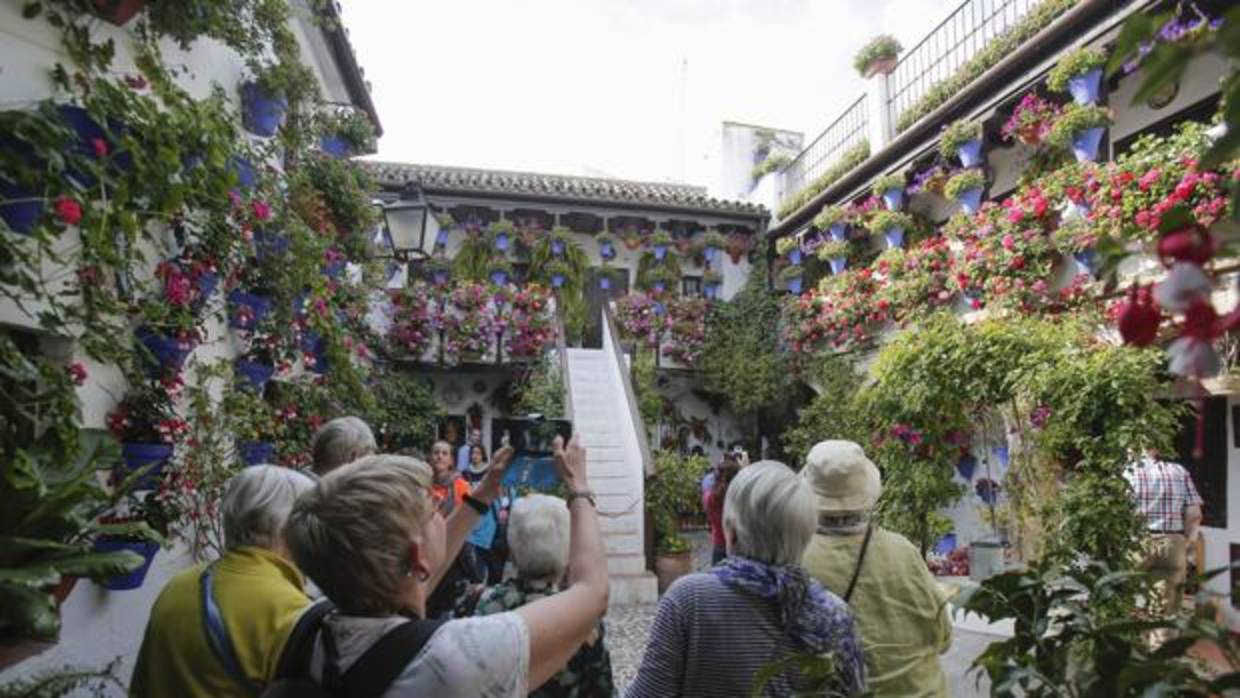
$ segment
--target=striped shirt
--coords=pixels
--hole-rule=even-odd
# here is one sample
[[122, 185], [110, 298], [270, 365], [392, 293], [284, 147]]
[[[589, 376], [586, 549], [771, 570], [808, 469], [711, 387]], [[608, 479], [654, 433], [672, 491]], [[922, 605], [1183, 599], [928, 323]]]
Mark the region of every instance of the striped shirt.
[[1156, 533], [1185, 533], [1184, 511], [1187, 506], [1200, 506], [1203, 501], [1196, 489], [1187, 470], [1180, 464], [1149, 459], [1145, 459], [1129, 468], [1124, 474], [1132, 488], [1138, 512], [1142, 515], [1149, 530]]
[[[638, 673], [625, 698], [644, 698], [748, 696], [757, 673], [771, 662], [804, 652], [778, 624], [778, 612], [773, 603], [726, 584], [713, 574], [699, 573], [682, 577], [671, 586], [660, 601]], [[764, 696], [791, 696], [797, 687], [794, 675], [784, 674], [773, 678], [766, 685]]]

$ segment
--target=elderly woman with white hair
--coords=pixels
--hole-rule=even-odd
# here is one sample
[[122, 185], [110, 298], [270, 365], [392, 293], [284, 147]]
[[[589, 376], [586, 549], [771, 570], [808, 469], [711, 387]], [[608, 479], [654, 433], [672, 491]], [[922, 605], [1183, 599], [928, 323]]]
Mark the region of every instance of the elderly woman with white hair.
[[377, 454], [330, 472], [298, 502], [287, 524], [286, 535], [294, 558], [338, 609], [325, 617], [313, 640], [305, 675], [338, 695], [355, 695], [350, 683], [365, 680], [369, 658], [382, 655], [396, 669], [384, 678], [384, 697], [417, 696], [488, 698], [524, 696], [559, 672], [594, 630], [608, 603], [608, 578], [593, 496], [587, 489], [585, 451], [574, 439], [567, 448], [557, 439], [556, 463], [567, 489], [570, 518], [569, 586], [562, 592], [497, 615], [443, 621], [426, 619], [427, 601], [477, 521], [497, 495], [512, 448], [495, 453], [489, 472], [445, 521], [432, 499], [433, 473], [429, 465], [407, 457]]
[[314, 473], [321, 477], [334, 469], [375, 452], [377, 448], [375, 437], [366, 422], [355, 416], [346, 416], [333, 419], [323, 424], [314, 435], [312, 443], [312, 465]]
[[[217, 561], [181, 572], [166, 584], [153, 605], [131, 682], [130, 695], [138, 698], [191, 697], [250, 697], [273, 679], [284, 644], [299, 615], [311, 602], [303, 590], [304, 577], [289, 560], [282, 530], [297, 497], [315, 486], [313, 479], [295, 470], [271, 465], [247, 467], [229, 481], [222, 503], [225, 552]], [[204, 621], [208, 604], [212, 609], [214, 635], [226, 638], [230, 659], [221, 659], [211, 641], [212, 628]]]
[[938, 656], [951, 647], [951, 625], [947, 609], [947, 594], [933, 578], [919, 550], [903, 536], [870, 523], [870, 514], [882, 491], [879, 470], [857, 443], [828, 439], [811, 448], [802, 475], [815, 493], [819, 525], [802, 562], [808, 571], [826, 587], [843, 596], [855, 612], [864, 647], [870, 677], [869, 687], [874, 696], [944, 697], [950, 694]]
[[806, 483], [783, 463], [763, 460], [740, 471], [729, 485], [724, 502], [723, 521], [728, 557], [707, 572], [688, 575], [675, 581], [661, 599], [637, 677], [626, 695], [631, 698], [679, 696], [724, 696], [749, 694], [759, 672], [773, 663], [811, 654], [830, 657], [835, 669], [828, 686], [812, 685], [808, 678], [791, 669], [772, 676], [764, 686], [763, 695], [790, 696], [813, 690], [833, 695], [854, 695], [865, 688], [865, 671], [860, 642], [849, 609], [843, 601], [810, 578], [798, 564], [815, 528], [814, 498]]
[[[542, 494], [531, 494], [517, 500], [510, 511], [507, 538], [516, 577], [483, 590], [476, 604], [475, 615], [484, 616], [513, 610], [539, 599], [559, 593], [559, 583], [568, 567], [570, 527], [569, 512], [562, 499]], [[558, 698], [562, 696], [587, 696], [604, 698], [615, 694], [610, 656], [604, 641], [604, 628], [601, 621], [596, 633], [592, 633], [565, 668], [540, 688], [530, 693], [531, 698]]]

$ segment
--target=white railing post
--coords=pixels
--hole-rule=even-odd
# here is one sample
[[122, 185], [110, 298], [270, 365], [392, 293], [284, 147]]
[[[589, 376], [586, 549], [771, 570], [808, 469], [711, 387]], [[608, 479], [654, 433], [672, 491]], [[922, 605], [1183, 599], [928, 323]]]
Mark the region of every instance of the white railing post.
[[890, 119], [890, 112], [888, 108], [889, 94], [889, 74], [879, 71], [867, 80], [866, 97], [866, 105], [868, 120], [868, 137], [871, 153], [875, 153], [881, 150], [890, 142], [893, 132], [893, 125]]

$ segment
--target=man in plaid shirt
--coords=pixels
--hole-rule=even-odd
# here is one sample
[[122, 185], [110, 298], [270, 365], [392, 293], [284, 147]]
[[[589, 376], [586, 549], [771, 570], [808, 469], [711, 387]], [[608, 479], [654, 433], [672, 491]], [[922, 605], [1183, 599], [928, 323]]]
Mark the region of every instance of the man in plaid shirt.
[[1141, 566], [1155, 577], [1155, 602], [1161, 602], [1164, 610], [1170, 614], [1177, 613], [1181, 604], [1186, 573], [1186, 543], [1195, 539], [1202, 517], [1202, 500], [1185, 468], [1178, 464], [1160, 460], [1156, 451], [1147, 450], [1140, 461], [1129, 466], [1124, 475], [1131, 486], [1137, 510], [1142, 517], [1150, 535], [1149, 545]]

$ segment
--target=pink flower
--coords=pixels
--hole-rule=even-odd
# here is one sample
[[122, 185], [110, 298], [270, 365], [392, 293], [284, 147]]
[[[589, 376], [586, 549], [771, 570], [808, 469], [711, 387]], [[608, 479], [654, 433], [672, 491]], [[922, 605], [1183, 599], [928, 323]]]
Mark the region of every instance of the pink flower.
[[1011, 234], [1005, 234], [1001, 241], [1003, 248], [1010, 251], [1014, 248], [1015, 244], [1015, 240]]
[[80, 362], [73, 362], [66, 369], [70, 377], [74, 384], [80, 386], [84, 384], [88, 376], [85, 366]]
[[70, 197], [66, 196], [60, 196], [55, 203], [55, 211], [60, 220], [67, 225], [77, 225], [82, 220], [82, 211], [81, 206], [77, 201]]
[[109, 149], [105, 140], [99, 137], [94, 137], [91, 142], [96, 157], [99, 158], [105, 157], [108, 153]]
[[269, 219], [271, 215], [271, 209], [269, 204], [261, 200], [255, 200], [252, 204], [253, 213], [258, 220], [265, 221]]

